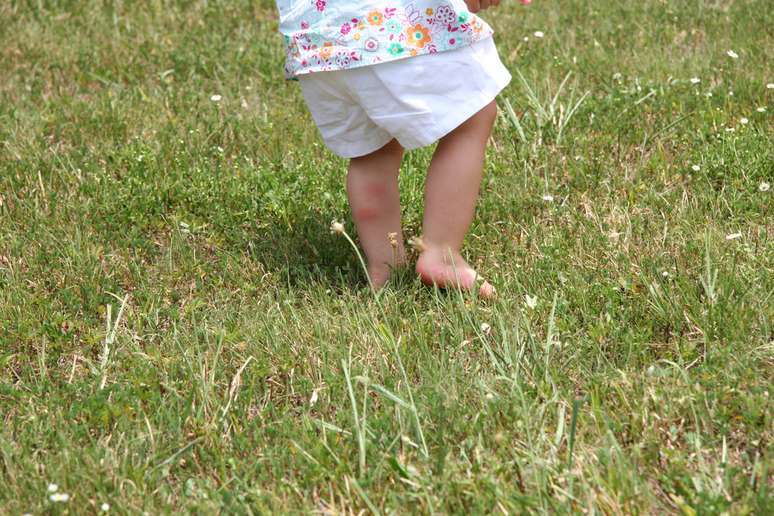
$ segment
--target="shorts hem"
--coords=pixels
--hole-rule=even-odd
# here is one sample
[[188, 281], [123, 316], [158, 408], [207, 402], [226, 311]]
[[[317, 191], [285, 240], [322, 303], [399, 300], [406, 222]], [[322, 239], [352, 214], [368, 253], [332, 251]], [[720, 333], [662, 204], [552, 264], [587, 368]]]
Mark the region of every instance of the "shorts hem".
[[511, 75], [503, 66], [501, 71], [494, 77], [490, 87], [480, 91], [476, 102], [466, 103], [465, 109], [451, 112], [448, 116], [444, 117], [441, 121], [434, 125], [433, 129], [422, 135], [414, 136], [413, 141], [404, 143], [400, 137], [395, 137], [407, 151], [431, 145], [449, 134], [480, 111], [498, 97], [499, 93], [511, 82]]
[[338, 146], [333, 146], [323, 138], [324, 142], [331, 152], [342, 158], [349, 159], [365, 156], [382, 148], [394, 138], [394, 137], [388, 134], [383, 138], [377, 139], [373, 139], [367, 143], [363, 143], [353, 148], [353, 145], [348, 144], [339, 148]]

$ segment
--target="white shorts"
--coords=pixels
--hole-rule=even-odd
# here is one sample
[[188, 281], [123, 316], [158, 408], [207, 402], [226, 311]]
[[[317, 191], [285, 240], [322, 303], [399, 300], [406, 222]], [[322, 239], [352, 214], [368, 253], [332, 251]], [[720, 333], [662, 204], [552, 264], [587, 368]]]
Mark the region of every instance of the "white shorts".
[[354, 69], [299, 75], [302, 92], [325, 143], [336, 154], [345, 158], [363, 156], [381, 148], [394, 138], [407, 150], [432, 144], [450, 132], [490, 103], [509, 82], [511, 76], [500, 60], [492, 38], [487, 38], [472, 45], [455, 50], [417, 56]]

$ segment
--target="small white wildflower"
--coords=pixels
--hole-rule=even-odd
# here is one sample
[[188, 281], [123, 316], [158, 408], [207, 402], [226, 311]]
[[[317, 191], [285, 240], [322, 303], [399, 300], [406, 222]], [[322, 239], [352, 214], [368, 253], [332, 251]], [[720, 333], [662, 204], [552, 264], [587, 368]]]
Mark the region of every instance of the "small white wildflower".
[[70, 498], [69, 494], [65, 493], [54, 493], [49, 496], [50, 501], [55, 503], [59, 502], [66, 503], [69, 499]]
[[529, 39], [526, 35], [523, 39], [524, 42], [528, 42], [529, 40]]
[[104, 512], [108, 512], [110, 509], [110, 505], [107, 503], [102, 503], [100, 507], [101, 511]]
[[654, 365], [650, 365], [647, 369], [647, 374], [648, 376], [652, 376], [655, 374], [656, 370], [655, 366]]
[[536, 296], [531, 296], [527, 294], [525, 296], [525, 304], [531, 309], [535, 309], [537, 305], [538, 300]]
[[543, 38], [544, 36], [544, 32], [540, 31], [536, 31], [533, 33], [534, 37], [539, 38]]
[[759, 184], [758, 189], [761, 192], [765, 192], [769, 191], [771, 186], [770, 183], [764, 181]]
[[738, 59], [739, 55], [734, 51], [732, 50], [728, 50], [727, 53], [728, 56], [733, 59]]
[[318, 400], [318, 395], [319, 389], [315, 388], [317, 389], [314, 389], [310, 398], [309, 402], [311, 406], [314, 406]]
[[54, 483], [49, 483], [47, 487], [48, 492], [54, 493], [55, 492], [58, 490], [58, 485]]
[[743, 116], [740, 120], [740, 123], [743, 125], [745, 125], [749, 123], [749, 122], [748, 118], [744, 117]]
[[701, 79], [697, 77], [694, 77], [690, 79], [690, 83], [693, 84], [699, 84], [701, 81]]
[[486, 323], [482, 323], [480, 326], [480, 331], [485, 335], [490, 335], [491, 331], [491, 327], [490, 325]]
[[757, 112], [762, 113], [766, 112], [766, 107], [761, 106], [756, 109]]
[[713, 95], [713, 93], [712, 92], [708, 92], [704, 95], [707, 97], [712, 97]]
[[487, 392], [485, 395], [486, 399], [490, 400], [494, 399], [494, 395], [490, 392]]
[[734, 240], [742, 237], [742, 234], [740, 233], [734, 233], [726, 235], [726, 240]]
[[735, 132], [735, 128], [731, 127], [729, 127], [724, 130], [727, 132]]
[[617, 72], [613, 74], [612, 79], [618, 81], [620, 81], [622, 78], [622, 74], [619, 72]]
[[731, 90], [729, 90], [728, 95], [730, 96], [734, 96], [734, 92]]
[[546, 194], [542, 196], [542, 199], [547, 202], [552, 202], [554, 201], [554, 197], [553, 196], [549, 194]]
[[343, 234], [345, 230], [344, 225], [341, 223], [334, 220], [331, 224], [330, 229], [331, 233], [334, 234]]
[[222, 96], [217, 94], [215, 94], [210, 97], [210, 99], [211, 101], [216, 102], [216, 103], [221, 101], [222, 100]]
[[669, 277], [669, 272], [667, 271], [662, 271], [662, 277], [667, 278]]
[[766, 86], [767, 89], [774, 89], [774, 83], [768, 83]]
[[701, 170], [701, 167], [699, 165], [694, 164], [691, 168], [693, 171], [697, 172]]

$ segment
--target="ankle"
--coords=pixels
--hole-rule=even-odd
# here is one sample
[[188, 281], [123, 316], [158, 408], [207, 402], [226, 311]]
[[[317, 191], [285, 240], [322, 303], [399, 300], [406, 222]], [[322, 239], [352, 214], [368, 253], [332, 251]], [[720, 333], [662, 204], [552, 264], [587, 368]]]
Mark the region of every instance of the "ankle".
[[446, 263], [456, 259], [461, 256], [461, 253], [457, 246], [444, 242], [435, 241], [424, 239], [420, 239], [419, 244], [415, 246], [420, 253], [420, 256], [424, 256], [427, 258], [432, 257], [433, 259], [440, 260]]

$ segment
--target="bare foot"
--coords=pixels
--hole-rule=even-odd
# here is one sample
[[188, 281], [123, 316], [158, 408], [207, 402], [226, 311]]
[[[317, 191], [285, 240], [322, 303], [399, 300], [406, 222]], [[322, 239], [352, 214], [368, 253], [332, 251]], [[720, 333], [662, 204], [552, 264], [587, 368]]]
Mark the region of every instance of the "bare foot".
[[480, 297], [487, 299], [493, 298], [496, 292], [494, 287], [489, 283], [483, 280], [477, 273], [462, 257], [458, 252], [454, 252], [448, 249], [444, 253], [442, 249], [425, 246], [418, 259], [416, 266], [416, 271], [423, 283], [430, 285], [436, 285], [440, 288], [456, 287], [465, 290], [473, 290], [477, 282], [481, 282], [478, 292]]

